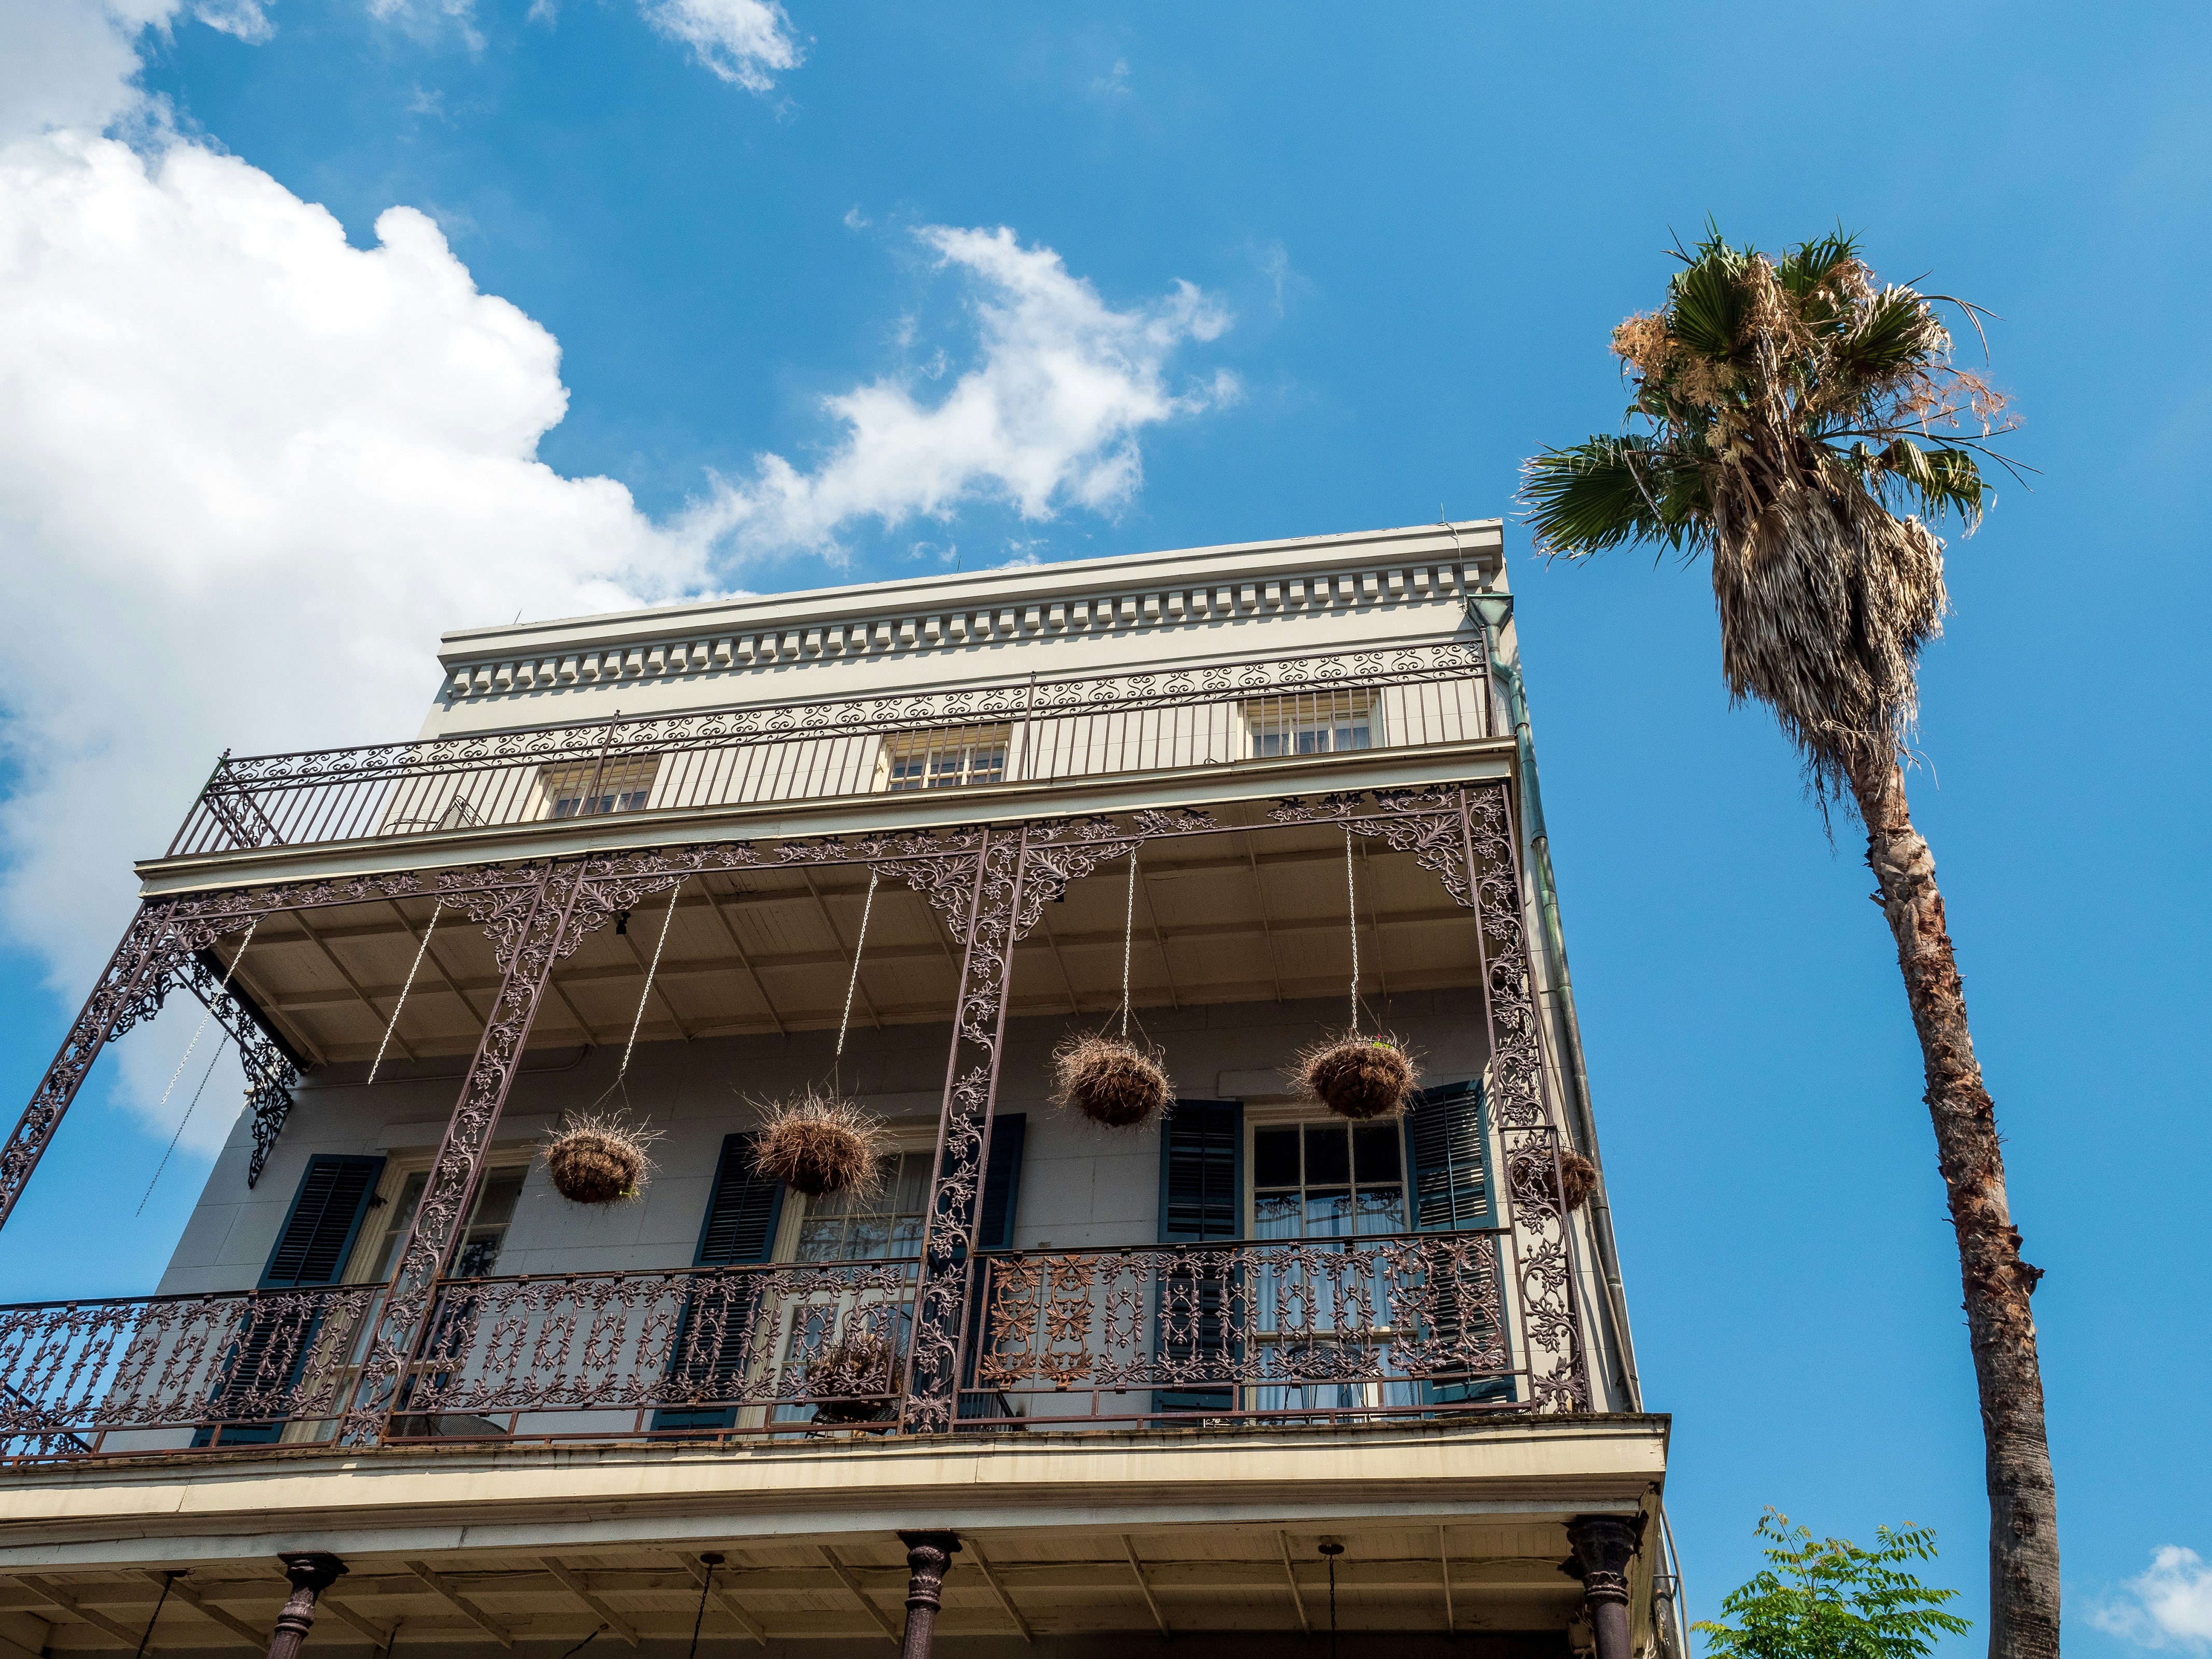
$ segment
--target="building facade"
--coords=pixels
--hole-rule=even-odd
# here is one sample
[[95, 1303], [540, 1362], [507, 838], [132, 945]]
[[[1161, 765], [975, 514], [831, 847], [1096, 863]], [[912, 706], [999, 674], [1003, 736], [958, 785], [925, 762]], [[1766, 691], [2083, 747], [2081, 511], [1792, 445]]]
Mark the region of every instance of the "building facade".
[[[0, 1652], [320, 1646], [480, 1652], [734, 1644], [801, 1651], [1103, 1654], [1170, 1634], [1233, 1655], [1333, 1635], [1344, 1650], [1686, 1659], [1662, 1509], [1668, 1421], [1643, 1409], [1565, 969], [1496, 520], [890, 582], [448, 635], [436, 702], [411, 742], [222, 762], [163, 855], [141, 863], [142, 906], [0, 1158], [0, 1218], [12, 1206], [99, 1051], [179, 994], [204, 1004], [246, 1063], [247, 1100], [154, 1297], [0, 1310]], [[875, 1188], [809, 1198], [755, 1169], [763, 1114], [809, 1091], [857, 1101], [884, 1139]], [[1054, 1103], [1053, 1052], [1071, 1034], [1127, 1035], [1161, 1057], [1173, 1098], [1146, 1123], [1109, 1129]], [[1403, 1117], [1352, 1121], [1300, 1095], [1295, 1057], [1352, 1030], [1394, 1036], [1423, 1073]], [[541, 1149], [563, 1126], [608, 1113], [652, 1129], [650, 1177], [622, 1202], [574, 1204], [553, 1189]]]

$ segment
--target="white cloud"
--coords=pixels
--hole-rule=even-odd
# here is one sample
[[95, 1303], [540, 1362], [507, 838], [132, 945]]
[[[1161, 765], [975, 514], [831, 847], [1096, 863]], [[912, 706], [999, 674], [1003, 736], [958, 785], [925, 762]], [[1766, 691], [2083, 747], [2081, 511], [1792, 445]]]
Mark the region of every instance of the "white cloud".
[[1091, 88], [1094, 93], [1107, 96], [1125, 96], [1130, 92], [1129, 67], [1126, 59], [1116, 59], [1108, 75], [1093, 79]]
[[259, 0], [196, 0], [192, 13], [198, 21], [252, 44], [262, 44], [272, 38], [276, 30]]
[[2090, 1620], [2099, 1628], [2148, 1648], [2180, 1646], [2203, 1651], [2212, 1645], [2212, 1567], [2191, 1548], [2168, 1545], [2155, 1550], [2150, 1570], [2126, 1583], [2124, 1596], [2091, 1608]]
[[[187, 16], [186, 0], [0, 0], [0, 589], [9, 595], [10, 671], [0, 682], [0, 750], [15, 782], [0, 813], [0, 928], [46, 959], [56, 990], [73, 1002], [97, 971], [131, 903], [131, 860], [162, 848], [221, 747], [255, 752], [384, 739], [415, 728], [436, 685], [435, 636], [452, 626], [607, 610], [708, 591], [720, 580], [715, 553], [818, 548], [848, 519], [947, 514], [964, 499], [1005, 498], [1036, 519], [1070, 504], [1110, 509], [1136, 485], [1140, 428], [1223, 399], [1228, 385], [1176, 396], [1165, 387], [1165, 364], [1182, 342], [1214, 337], [1226, 316], [1187, 284], [1156, 305], [1115, 312], [1048, 251], [1022, 249], [1009, 233], [928, 229], [924, 242], [981, 287], [981, 359], [931, 408], [880, 380], [829, 402], [846, 431], [821, 469], [805, 475], [770, 457], [751, 492], [727, 486], [673, 523], [655, 524], [615, 480], [562, 476], [537, 459], [538, 442], [567, 410], [557, 341], [512, 303], [480, 291], [431, 218], [407, 206], [381, 215], [374, 248], [351, 246], [337, 221], [244, 160], [160, 129], [159, 109], [132, 88], [141, 30]], [[196, 1016], [186, 1005], [118, 1050], [125, 1097], [166, 1140], [204, 1061], [157, 1105]], [[239, 1097], [235, 1060], [225, 1058], [185, 1138], [195, 1153], [219, 1141]], [[102, 133], [117, 122], [138, 132], [135, 146]]]
[[656, 31], [690, 47], [701, 64], [721, 79], [759, 94], [774, 88], [774, 73], [795, 69], [802, 60], [801, 50], [789, 33], [789, 18], [776, 0], [640, 0], [640, 13]]
[[1109, 514], [1129, 500], [1142, 478], [1138, 435], [1146, 427], [1236, 401], [1241, 389], [1226, 371], [1179, 392], [1170, 390], [1168, 366], [1181, 346], [1216, 338], [1231, 321], [1227, 310], [1189, 283], [1178, 282], [1164, 300], [1121, 311], [1111, 307], [1050, 248], [1021, 246], [1012, 231], [928, 226], [914, 233], [943, 264], [957, 268], [975, 282], [982, 356], [935, 402], [924, 404], [904, 381], [884, 378], [824, 400], [824, 410], [844, 425], [844, 436], [814, 471], [800, 472], [778, 454], [762, 455], [750, 480], [724, 480], [686, 516], [686, 527], [750, 550], [795, 548], [832, 550], [839, 527], [869, 516], [892, 528], [915, 516], [945, 518], [973, 501], [1004, 501], [1030, 520], [1048, 520], [1068, 505]]

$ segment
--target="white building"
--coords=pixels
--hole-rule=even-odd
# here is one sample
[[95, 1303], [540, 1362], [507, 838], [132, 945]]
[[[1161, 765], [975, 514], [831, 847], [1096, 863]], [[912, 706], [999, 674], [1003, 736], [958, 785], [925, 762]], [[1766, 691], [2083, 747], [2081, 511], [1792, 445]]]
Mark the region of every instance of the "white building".
[[[744, 1640], [832, 1659], [892, 1639], [925, 1653], [939, 1573], [945, 1652], [1103, 1655], [1137, 1634], [1205, 1632], [1209, 1653], [1257, 1652], [1336, 1620], [1345, 1652], [1683, 1655], [1661, 1510], [1668, 1419], [1643, 1411], [1601, 1183], [1581, 1198], [1595, 1149], [1542, 842], [1496, 520], [922, 579], [448, 635], [439, 696], [413, 742], [223, 763], [164, 854], [139, 865], [144, 904], [0, 1161], [0, 1204], [11, 1206], [94, 1056], [179, 986], [210, 1005], [249, 1060], [250, 1097], [155, 1297], [0, 1310], [0, 1654], [123, 1648], [295, 1647], [320, 1591], [316, 1645], [469, 1653]], [[807, 1198], [751, 1168], [762, 1109], [811, 1088], [857, 1099], [887, 1138], [879, 1191]], [[1121, 1031], [1160, 1054], [1174, 1100], [1142, 1126], [1111, 1130], [1052, 1104], [1051, 1050], [1070, 1033]], [[1293, 1057], [1352, 1027], [1397, 1036], [1424, 1073], [1404, 1118], [1353, 1122], [1297, 1094]], [[660, 1133], [636, 1198], [586, 1206], [554, 1191], [540, 1146], [574, 1115], [619, 1109]]]

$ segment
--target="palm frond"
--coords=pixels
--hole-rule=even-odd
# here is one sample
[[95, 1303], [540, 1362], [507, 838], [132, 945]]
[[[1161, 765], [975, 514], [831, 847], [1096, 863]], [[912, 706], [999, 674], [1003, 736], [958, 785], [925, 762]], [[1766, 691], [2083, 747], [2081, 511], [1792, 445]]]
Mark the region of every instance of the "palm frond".
[[1844, 371], [1863, 380], [1876, 379], [1917, 362], [1934, 358], [1949, 347], [1949, 337], [1923, 297], [1911, 289], [1893, 285], [1883, 289], [1865, 309], [1856, 326], [1838, 342], [1837, 360]]
[[1948, 447], [1924, 449], [1907, 439], [1899, 438], [1881, 453], [1881, 471], [1912, 497], [1923, 516], [1935, 520], [1948, 512], [1956, 513], [1964, 526], [1970, 531], [1979, 522], [1988, 488], [1972, 453]]
[[1717, 240], [1700, 246], [1697, 258], [1683, 270], [1676, 274], [1670, 283], [1668, 321], [1675, 339], [1716, 363], [1735, 361], [1741, 348], [1752, 301], [1741, 281], [1742, 260], [1723, 243]]
[[1698, 540], [1705, 486], [1698, 467], [1686, 458], [1638, 435], [1595, 436], [1566, 448], [1545, 451], [1524, 463], [1521, 497], [1537, 545], [1551, 554], [1576, 558], [1642, 540], [1653, 540], [1679, 550]]
[[1776, 264], [1777, 281], [1794, 297], [1802, 301], [1831, 279], [1840, 267], [1858, 258], [1858, 239], [1839, 229], [1836, 234], [1799, 244]]

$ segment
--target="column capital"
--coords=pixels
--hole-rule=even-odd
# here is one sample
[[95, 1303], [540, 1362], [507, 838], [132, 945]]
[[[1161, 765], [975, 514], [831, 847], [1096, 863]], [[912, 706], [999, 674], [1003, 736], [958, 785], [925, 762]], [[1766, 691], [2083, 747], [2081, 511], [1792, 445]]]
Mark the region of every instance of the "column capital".
[[957, 1535], [951, 1531], [901, 1531], [897, 1535], [907, 1547], [910, 1579], [906, 1605], [908, 1608], [925, 1607], [935, 1612], [940, 1606], [943, 1581], [951, 1565], [951, 1556], [962, 1549]]
[[1632, 1516], [1609, 1515], [1581, 1516], [1571, 1518], [1565, 1527], [1572, 1552], [1561, 1571], [1583, 1583], [1585, 1600], [1591, 1603], [1613, 1602], [1625, 1607], [1629, 1598], [1628, 1567], [1639, 1549], [1645, 1516], [1639, 1513]]
[[335, 1555], [322, 1552], [281, 1553], [278, 1559], [283, 1564], [288, 1578], [295, 1590], [305, 1590], [317, 1597], [349, 1571], [345, 1564]]

